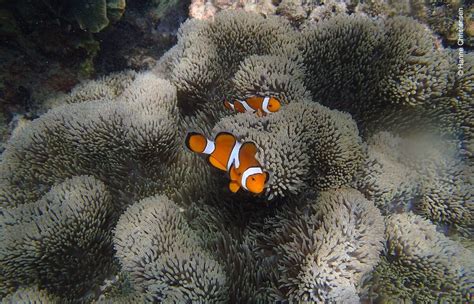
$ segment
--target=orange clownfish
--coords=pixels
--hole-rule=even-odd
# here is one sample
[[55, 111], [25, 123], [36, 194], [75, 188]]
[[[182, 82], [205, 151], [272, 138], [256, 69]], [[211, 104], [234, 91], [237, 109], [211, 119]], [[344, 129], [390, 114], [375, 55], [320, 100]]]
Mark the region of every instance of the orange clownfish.
[[227, 109], [235, 111], [242, 113], [247, 112], [257, 113], [257, 116], [261, 117], [267, 114], [271, 113], [276, 112], [280, 109], [281, 105], [280, 101], [274, 97], [265, 97], [255, 96], [246, 99], [245, 101], [241, 100], [235, 100], [233, 104], [226, 100], [224, 101], [224, 105]]
[[265, 184], [268, 180], [269, 174], [263, 171], [260, 164], [255, 157], [257, 150], [256, 144], [249, 142], [239, 143], [232, 134], [224, 132], [219, 133], [213, 142], [201, 134], [192, 132], [186, 136], [186, 145], [191, 151], [208, 155], [208, 160], [211, 165], [223, 171], [229, 172], [230, 180], [229, 189], [234, 193], [238, 191], [241, 187], [253, 193], [258, 194], [263, 192]]

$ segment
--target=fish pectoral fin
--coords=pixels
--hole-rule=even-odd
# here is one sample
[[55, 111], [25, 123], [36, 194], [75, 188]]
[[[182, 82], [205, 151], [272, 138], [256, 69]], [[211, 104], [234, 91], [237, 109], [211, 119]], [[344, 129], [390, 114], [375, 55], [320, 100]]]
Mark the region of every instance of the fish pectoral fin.
[[265, 113], [261, 110], [263, 109], [258, 108], [260, 109], [257, 109], [256, 113], [257, 117], [261, 117], [265, 116]]
[[224, 165], [211, 155], [208, 158], [209, 163], [213, 166], [223, 171], [227, 171], [227, 169]]
[[229, 188], [232, 193], [236, 193], [240, 188], [240, 185], [235, 181], [231, 181], [229, 184]]
[[229, 171], [229, 176], [231, 180], [232, 181], [236, 181], [238, 180], [238, 176], [234, 165], [232, 165]]

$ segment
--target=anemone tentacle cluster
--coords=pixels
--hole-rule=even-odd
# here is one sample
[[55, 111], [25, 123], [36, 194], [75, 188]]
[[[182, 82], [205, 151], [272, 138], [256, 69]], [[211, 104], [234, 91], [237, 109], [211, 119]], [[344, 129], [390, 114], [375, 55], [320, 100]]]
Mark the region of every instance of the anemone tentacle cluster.
[[424, 219], [411, 213], [393, 215], [387, 218], [387, 227], [386, 231], [387, 251], [381, 262], [376, 268], [369, 293], [372, 298], [398, 302], [408, 300], [423, 302], [441, 301], [446, 302], [470, 302], [474, 289], [472, 283], [474, 267], [474, 253], [436, 231], [436, 226]]
[[[53, 102], [58, 105], [14, 134], [3, 153], [0, 165], [0, 297], [5, 301], [26, 301], [123, 303], [128, 301], [157, 302], [236, 303], [302, 302], [433, 301], [438, 295], [454, 302], [467, 300], [472, 287], [472, 246], [474, 210], [472, 202], [472, 113], [468, 112], [472, 94], [472, 54], [466, 54], [464, 76], [455, 75], [452, 52], [436, 45], [435, 35], [415, 20], [404, 17], [370, 18], [360, 14], [331, 16], [299, 30], [283, 17], [237, 12], [221, 12], [211, 21], [191, 20], [181, 25], [177, 45], [167, 52], [152, 71], [118, 73], [81, 84], [68, 95]], [[263, 194], [256, 197], [246, 192], [230, 193], [225, 176], [185, 148], [184, 139], [187, 131], [196, 131], [211, 137], [223, 131], [232, 133], [241, 141], [253, 141], [258, 149], [257, 160], [271, 176]], [[226, 111], [223, 99], [245, 99], [251, 96], [275, 96], [283, 104], [278, 112], [262, 116]], [[427, 129], [415, 133], [413, 126], [419, 124]]]
[[[227, 293], [226, 282], [226, 277], [220, 264], [212, 258], [210, 254], [198, 249], [200, 247], [197, 235], [191, 230], [178, 206], [162, 195], [145, 199], [128, 208], [118, 221], [115, 233], [115, 248], [123, 270], [129, 273], [135, 286], [146, 295], [147, 300], [151, 302], [160, 302], [165, 301], [178, 302], [187, 301], [192, 302], [203, 301], [207, 303], [214, 303], [223, 302]], [[174, 283], [177, 279], [179, 284]]]

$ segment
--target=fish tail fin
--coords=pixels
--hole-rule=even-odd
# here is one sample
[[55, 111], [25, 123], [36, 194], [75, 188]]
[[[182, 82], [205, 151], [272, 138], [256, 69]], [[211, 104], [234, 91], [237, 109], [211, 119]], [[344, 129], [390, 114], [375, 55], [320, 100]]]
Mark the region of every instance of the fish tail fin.
[[223, 105], [224, 103], [225, 108], [227, 108], [229, 110], [234, 110], [234, 105], [227, 100], [224, 100]]
[[205, 153], [206, 148], [210, 145], [208, 144], [209, 140], [203, 135], [195, 132], [189, 132], [186, 137], [185, 142], [187, 148], [194, 152], [199, 153]]

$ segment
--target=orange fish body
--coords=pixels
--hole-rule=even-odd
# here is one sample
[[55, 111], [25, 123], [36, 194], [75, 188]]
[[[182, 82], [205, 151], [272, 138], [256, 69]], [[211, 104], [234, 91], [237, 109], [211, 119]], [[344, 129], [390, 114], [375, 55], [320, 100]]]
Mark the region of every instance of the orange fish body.
[[245, 101], [241, 100], [235, 100], [233, 104], [228, 101], [224, 101], [224, 105], [227, 109], [235, 111], [242, 113], [248, 112], [257, 113], [258, 117], [264, 116], [270, 113], [276, 112], [280, 109], [281, 105], [280, 101], [274, 97], [268, 97], [254, 96], [246, 99]]
[[203, 135], [196, 133], [188, 133], [186, 140], [186, 145], [191, 151], [208, 155], [208, 160], [211, 165], [223, 171], [228, 172], [231, 180], [229, 187], [232, 192], [237, 192], [241, 187], [253, 193], [257, 194], [262, 193], [269, 174], [264, 172], [255, 157], [257, 149], [254, 143], [250, 142], [240, 143], [236, 139], [232, 134], [223, 132], [217, 135], [214, 142], [208, 139]]

